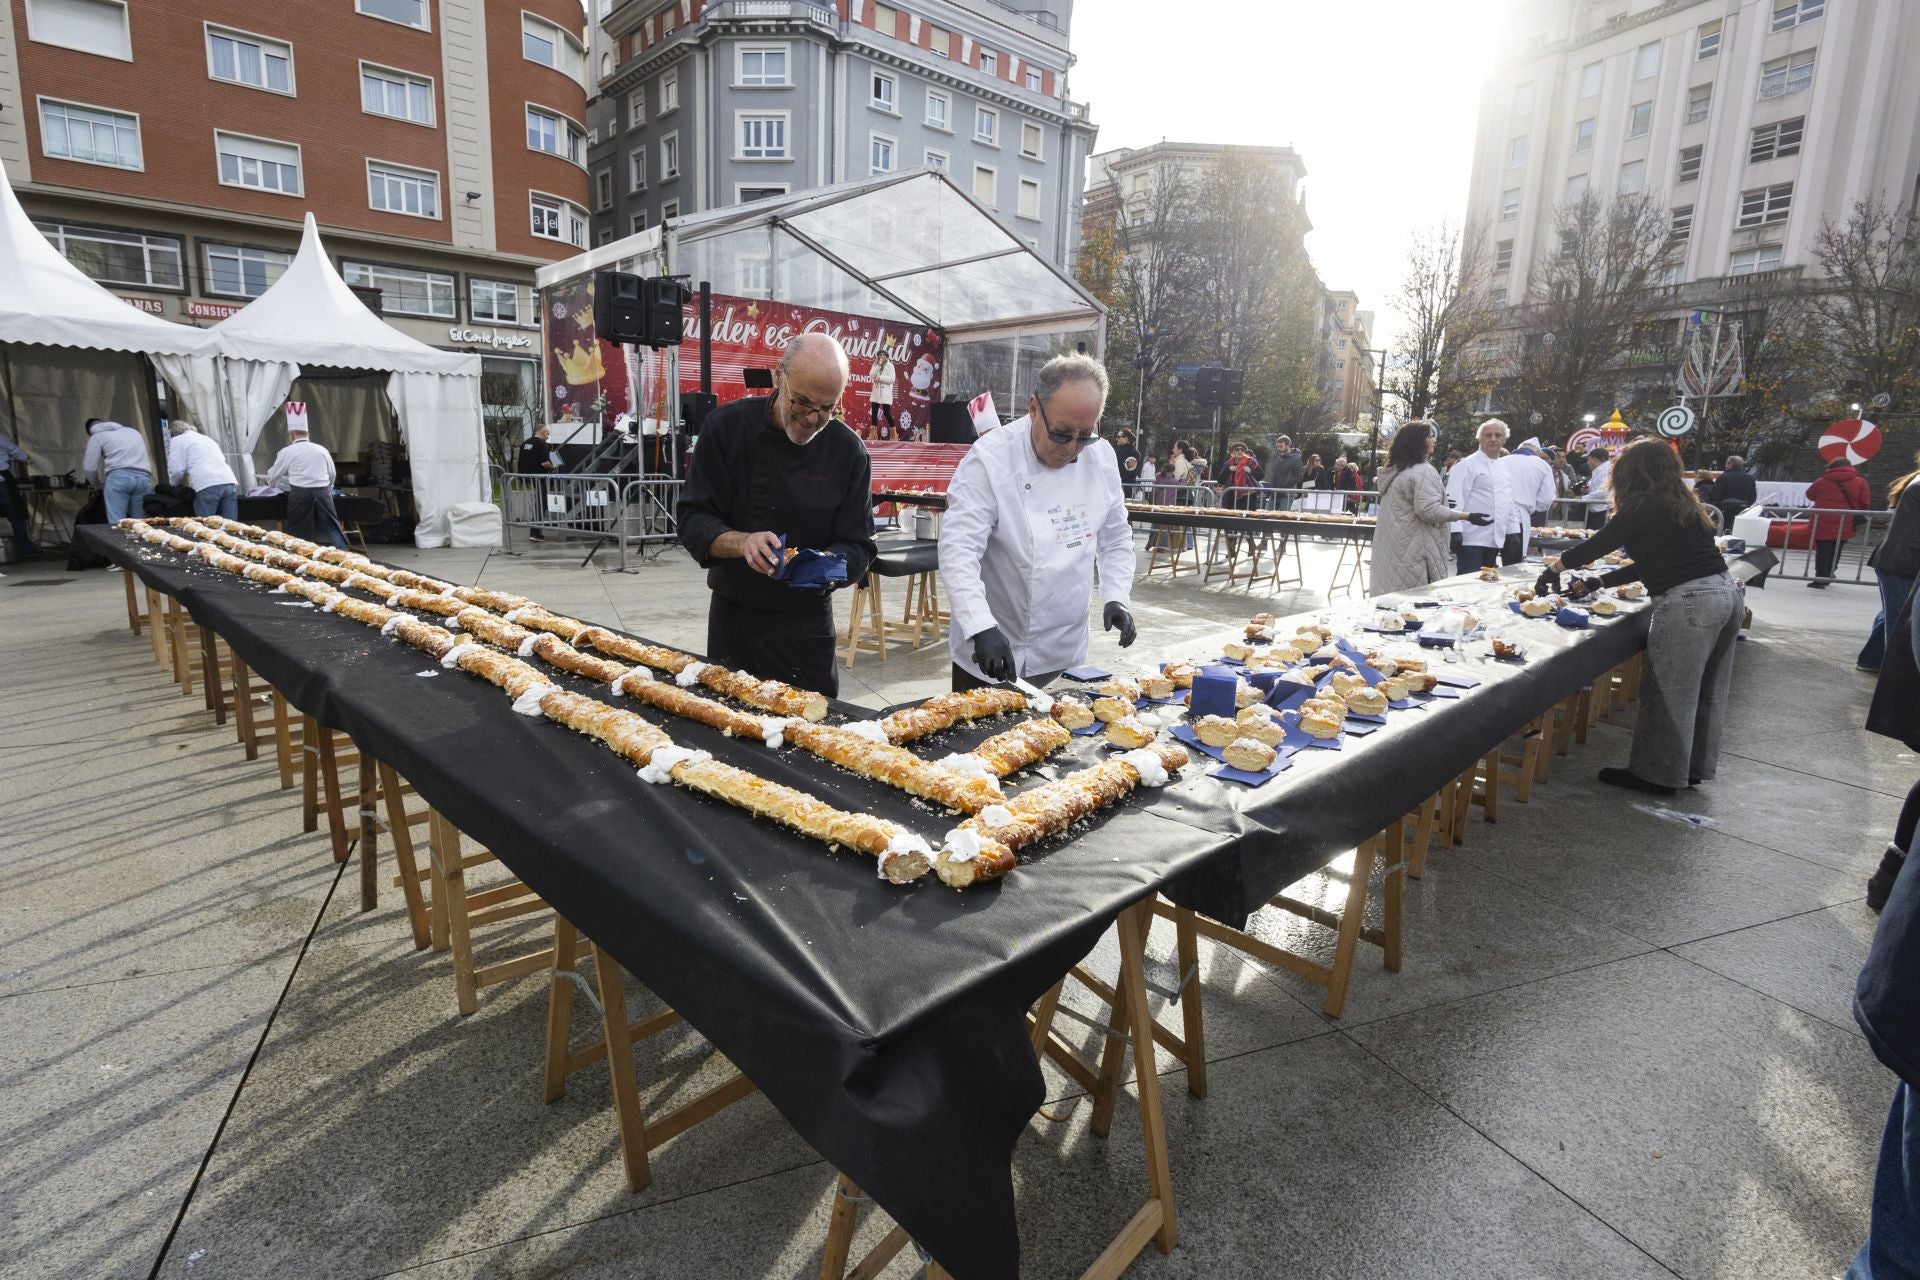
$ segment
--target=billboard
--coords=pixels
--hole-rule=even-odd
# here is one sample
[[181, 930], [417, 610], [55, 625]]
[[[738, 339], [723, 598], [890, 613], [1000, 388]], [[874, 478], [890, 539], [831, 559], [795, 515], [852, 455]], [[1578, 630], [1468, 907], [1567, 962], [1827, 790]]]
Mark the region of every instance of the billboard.
[[[746, 368], [772, 368], [793, 339], [803, 333], [823, 332], [839, 340], [848, 353], [851, 374], [842, 405], [848, 423], [863, 435], [924, 439], [931, 406], [941, 396], [944, 353], [942, 335], [931, 327], [718, 293], [712, 297], [712, 380], [717, 399], [723, 404], [750, 394], [741, 376]], [[593, 273], [586, 273], [546, 288], [541, 298], [548, 395], [547, 420], [557, 423], [655, 423], [671, 413], [664, 373], [666, 363], [660, 352], [599, 341], [593, 323]], [[699, 390], [699, 325], [697, 300], [685, 309], [678, 375], [681, 392]], [[871, 397], [876, 372], [884, 382], [891, 372], [892, 412], [898, 429], [869, 430]]]

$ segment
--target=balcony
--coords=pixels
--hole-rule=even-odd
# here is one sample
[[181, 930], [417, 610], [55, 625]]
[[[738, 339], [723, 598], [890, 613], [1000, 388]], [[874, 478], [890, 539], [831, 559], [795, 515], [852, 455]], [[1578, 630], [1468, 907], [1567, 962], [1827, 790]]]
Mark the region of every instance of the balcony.
[[706, 6], [701, 17], [704, 22], [714, 24], [759, 21], [803, 22], [829, 30], [838, 30], [838, 17], [832, 7], [809, 0], [719, 0]]

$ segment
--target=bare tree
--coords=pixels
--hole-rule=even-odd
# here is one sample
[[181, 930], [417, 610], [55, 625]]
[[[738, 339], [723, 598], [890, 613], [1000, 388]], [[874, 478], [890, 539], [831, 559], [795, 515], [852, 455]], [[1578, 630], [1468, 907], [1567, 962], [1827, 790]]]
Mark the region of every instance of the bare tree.
[[1814, 256], [1827, 281], [1807, 298], [1808, 321], [1821, 381], [1841, 398], [1867, 402], [1885, 394], [1888, 404], [1905, 410], [1920, 391], [1920, 219], [1909, 211], [1895, 209], [1876, 196], [1855, 202], [1842, 224], [1825, 223], [1814, 243]]
[[1621, 356], [1635, 345], [1642, 324], [1657, 314], [1663, 302], [1654, 291], [1669, 257], [1669, 221], [1665, 205], [1645, 193], [1620, 193], [1605, 201], [1590, 191], [1555, 210], [1553, 242], [1544, 247], [1533, 272], [1521, 326], [1506, 357], [1512, 385], [1502, 398], [1520, 411], [1539, 412], [1554, 432], [1569, 428], [1586, 411], [1596, 411], [1613, 398]]
[[1486, 290], [1492, 264], [1483, 227], [1454, 228], [1445, 222], [1415, 234], [1408, 248], [1407, 269], [1397, 299], [1405, 324], [1390, 350], [1385, 394], [1400, 401], [1407, 418], [1427, 418], [1446, 409], [1463, 413], [1484, 394], [1495, 372], [1494, 350], [1483, 340], [1494, 331], [1496, 318]]

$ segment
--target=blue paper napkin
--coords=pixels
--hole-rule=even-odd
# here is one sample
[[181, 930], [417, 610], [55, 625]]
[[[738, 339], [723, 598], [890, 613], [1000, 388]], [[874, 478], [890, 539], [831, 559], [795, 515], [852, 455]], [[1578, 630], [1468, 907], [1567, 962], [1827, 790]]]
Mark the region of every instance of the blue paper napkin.
[[1067, 669], [1061, 673], [1065, 678], [1077, 681], [1088, 682], [1104, 680], [1111, 677], [1111, 672], [1089, 665], [1084, 665]]
[[1466, 690], [1477, 688], [1483, 683], [1480, 679], [1468, 676], [1443, 673], [1435, 673], [1436, 679], [1440, 685], [1449, 686], [1459, 689]]
[[1268, 770], [1256, 773], [1246, 771], [1223, 765], [1208, 772], [1207, 776], [1241, 783], [1250, 786], [1260, 786], [1276, 777], [1280, 773], [1291, 767], [1292, 761], [1288, 756], [1277, 756], [1275, 762]]
[[1338, 750], [1342, 744], [1339, 736], [1327, 739], [1316, 738], [1298, 729], [1298, 713], [1289, 713], [1283, 720], [1285, 731], [1282, 747], [1291, 752], [1310, 747], [1314, 748]]
[[1382, 727], [1384, 722], [1374, 723], [1362, 718], [1356, 722], [1356, 717], [1349, 715], [1343, 731], [1347, 734], [1356, 737], [1364, 737], [1376, 732]]
[[1224, 762], [1224, 749], [1210, 746], [1200, 741], [1188, 724], [1178, 724], [1171, 729], [1171, 735], [1186, 745], [1216, 760]]
[[1219, 715], [1232, 719], [1237, 712], [1236, 697], [1239, 679], [1237, 673], [1227, 667], [1216, 665], [1202, 667], [1195, 677], [1189, 700], [1190, 714], [1196, 718], [1208, 715]]
[[1419, 701], [1435, 699], [1458, 699], [1460, 691], [1441, 685], [1429, 691], [1414, 693], [1412, 697], [1418, 706]]
[[1267, 704], [1277, 709], [1287, 709], [1296, 707], [1312, 696], [1315, 691], [1313, 687], [1293, 680], [1277, 681], [1266, 699]]
[[1382, 715], [1376, 715], [1364, 713], [1349, 712], [1346, 719], [1349, 726], [1355, 723], [1381, 725], [1386, 724], [1386, 717]]
[[1559, 610], [1554, 619], [1557, 624], [1568, 629], [1584, 629], [1590, 625], [1590, 615], [1584, 610], [1571, 607], [1567, 607]]

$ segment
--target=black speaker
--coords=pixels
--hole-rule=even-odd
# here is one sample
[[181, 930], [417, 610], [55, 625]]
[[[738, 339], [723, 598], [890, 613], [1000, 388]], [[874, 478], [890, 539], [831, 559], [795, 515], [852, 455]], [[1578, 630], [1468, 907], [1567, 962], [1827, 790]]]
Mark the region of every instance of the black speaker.
[[707, 416], [718, 407], [717, 395], [709, 392], [691, 391], [681, 393], [681, 404], [683, 417], [687, 430], [697, 433], [701, 428]]
[[643, 300], [644, 279], [636, 274], [608, 270], [596, 273], [594, 295], [594, 318], [597, 336], [601, 340], [614, 343], [645, 343], [646, 317]]
[[931, 407], [929, 439], [931, 443], [971, 444], [977, 436], [967, 402], [960, 400], [935, 402]]
[[642, 303], [645, 316], [643, 344], [657, 348], [678, 347], [684, 336], [683, 314], [685, 306], [692, 296], [691, 291], [678, 280], [668, 277], [649, 277], [642, 282]]

